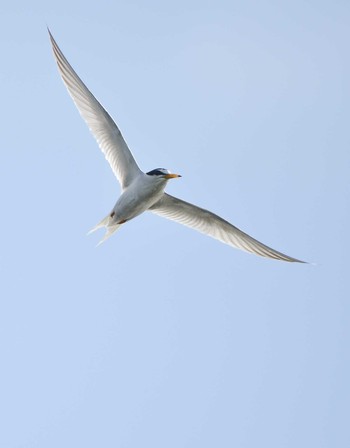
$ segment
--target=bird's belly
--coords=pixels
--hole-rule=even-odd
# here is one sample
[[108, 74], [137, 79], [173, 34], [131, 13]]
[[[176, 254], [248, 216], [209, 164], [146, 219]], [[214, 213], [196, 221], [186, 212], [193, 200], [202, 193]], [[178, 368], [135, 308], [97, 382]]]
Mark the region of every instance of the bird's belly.
[[160, 199], [163, 194], [163, 190], [159, 191], [139, 191], [135, 192], [131, 190], [132, 191], [125, 191], [120, 197], [115, 205], [113, 209], [114, 214], [113, 219], [115, 222], [127, 221], [134, 218], [142, 213], [151, 207], [155, 203]]

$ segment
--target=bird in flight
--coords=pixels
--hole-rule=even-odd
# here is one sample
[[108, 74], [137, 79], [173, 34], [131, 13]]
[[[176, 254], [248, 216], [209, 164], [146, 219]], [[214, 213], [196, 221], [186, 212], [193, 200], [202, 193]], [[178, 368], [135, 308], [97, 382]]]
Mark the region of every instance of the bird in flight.
[[263, 244], [212, 212], [167, 194], [164, 190], [169, 180], [182, 177], [178, 174], [173, 174], [163, 168], [157, 168], [145, 173], [139, 168], [118, 127], [111, 117], [78, 76], [61, 51], [49, 30], [48, 29], [54, 55], [63, 81], [78, 110], [90, 129], [111, 167], [121, 186], [122, 192], [111, 212], [88, 233], [103, 227], [107, 230], [100, 244], [107, 239], [124, 224], [142, 213], [148, 211], [182, 224], [236, 248], [264, 257], [291, 262], [304, 262], [275, 250]]

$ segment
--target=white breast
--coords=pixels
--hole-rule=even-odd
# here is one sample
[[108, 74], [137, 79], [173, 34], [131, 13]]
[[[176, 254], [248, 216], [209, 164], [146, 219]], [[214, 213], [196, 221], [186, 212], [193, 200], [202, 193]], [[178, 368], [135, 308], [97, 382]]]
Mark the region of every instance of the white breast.
[[150, 176], [142, 173], [142, 175], [136, 178], [134, 182], [124, 190], [113, 209], [115, 215], [113, 220], [117, 222], [125, 220], [129, 220], [137, 216], [147, 210], [153, 205], [162, 197], [167, 181], [164, 179], [154, 176]]

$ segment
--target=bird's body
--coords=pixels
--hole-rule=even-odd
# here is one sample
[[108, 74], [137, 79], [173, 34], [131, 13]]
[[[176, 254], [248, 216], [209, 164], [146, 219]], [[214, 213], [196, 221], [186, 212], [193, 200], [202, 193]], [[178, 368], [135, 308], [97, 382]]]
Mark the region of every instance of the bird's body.
[[142, 173], [124, 190], [113, 208], [112, 212], [114, 215], [113, 219], [117, 224], [121, 221], [127, 221], [134, 218], [147, 210], [160, 200], [163, 195], [167, 180], [162, 178], [154, 178], [146, 174]]
[[166, 179], [160, 178], [154, 178], [144, 173], [142, 173], [134, 179], [134, 181], [123, 190], [112, 210], [108, 215], [89, 232], [90, 233], [102, 227], [106, 227], [107, 231], [101, 243], [113, 234], [121, 225], [143, 213], [144, 212], [149, 209], [162, 198], [167, 181]]
[[101, 242], [105, 240], [115, 232], [120, 226], [144, 212], [149, 211], [195, 229], [234, 247], [262, 256], [292, 262], [303, 262], [275, 250], [259, 242], [228, 222], [211, 212], [171, 196], [164, 192], [168, 179], [182, 177], [163, 168], [158, 168], [146, 173], [140, 170], [120, 131], [115, 123], [107, 112], [96, 99], [81, 80], [66, 59], [49, 31], [52, 47], [61, 76], [68, 90], [80, 113], [88, 125], [121, 185], [122, 193], [111, 211], [92, 231], [96, 230], [102, 227], [106, 228], [106, 234]]

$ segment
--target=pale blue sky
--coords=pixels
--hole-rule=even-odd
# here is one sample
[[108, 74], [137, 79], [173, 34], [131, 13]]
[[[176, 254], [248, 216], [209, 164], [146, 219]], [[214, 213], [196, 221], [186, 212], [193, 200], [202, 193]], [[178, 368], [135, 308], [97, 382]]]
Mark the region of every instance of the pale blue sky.
[[[346, 448], [350, 446], [349, 275], [350, 181], [349, 120], [350, 114], [349, 1], [176, 1], [51, 2], [23, 0], [2, 5], [0, 34], [2, 103], [2, 146], [0, 166], [0, 199], [2, 204], [0, 270], [0, 448], [144, 447], [161, 448], [257, 448]], [[317, 266], [288, 264], [264, 259], [238, 251], [177, 224], [146, 213], [128, 224], [104, 245], [96, 249], [101, 233], [86, 238], [86, 232], [108, 213], [119, 195], [118, 184], [60, 80], [48, 39], [46, 23], [73, 67], [118, 123], [142, 169], [147, 170], [163, 166], [184, 176], [167, 187], [170, 193], [213, 210], [263, 242], [294, 257], [315, 262]]]

